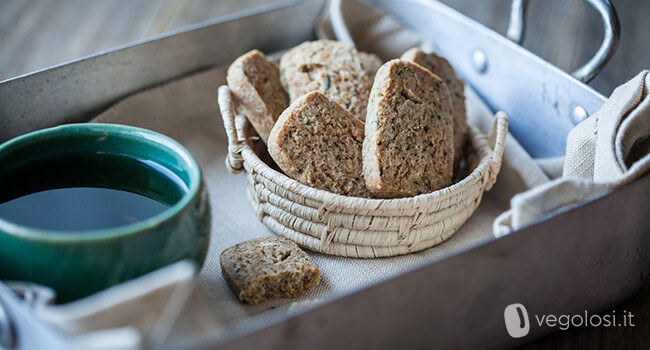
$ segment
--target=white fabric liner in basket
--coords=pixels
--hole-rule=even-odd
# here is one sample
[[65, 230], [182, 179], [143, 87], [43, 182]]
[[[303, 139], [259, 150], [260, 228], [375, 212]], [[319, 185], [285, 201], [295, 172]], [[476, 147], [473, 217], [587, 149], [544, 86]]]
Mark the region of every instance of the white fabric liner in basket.
[[245, 170], [247, 179], [247, 195], [250, 205], [264, 224], [275, 233], [290, 239], [309, 249], [329, 254], [352, 257], [372, 258], [405, 254], [429, 248], [446, 240], [461, 227], [479, 205], [484, 192], [492, 187], [500, 170], [505, 138], [507, 134], [507, 118], [503, 112], [496, 113], [489, 140], [481, 131], [470, 125], [468, 143], [477, 163], [471, 173], [453, 185], [433, 192], [412, 197], [393, 199], [371, 199], [339, 195], [302, 184], [273, 169], [258, 157], [252, 146], [258, 138], [247, 124], [246, 116], [238, 112], [229, 89], [226, 85], [219, 87], [218, 96], [220, 109], [229, 144], [226, 165], [234, 174]]

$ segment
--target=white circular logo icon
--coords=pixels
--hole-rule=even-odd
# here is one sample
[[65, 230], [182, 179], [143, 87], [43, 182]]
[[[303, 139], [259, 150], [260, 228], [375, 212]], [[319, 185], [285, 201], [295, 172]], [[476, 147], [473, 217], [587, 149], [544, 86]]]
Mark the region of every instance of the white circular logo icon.
[[530, 328], [530, 324], [528, 314], [526, 308], [522, 304], [518, 303], [514, 303], [506, 307], [504, 313], [504, 317], [506, 328], [510, 336], [514, 338], [520, 338], [526, 336], [529, 332]]

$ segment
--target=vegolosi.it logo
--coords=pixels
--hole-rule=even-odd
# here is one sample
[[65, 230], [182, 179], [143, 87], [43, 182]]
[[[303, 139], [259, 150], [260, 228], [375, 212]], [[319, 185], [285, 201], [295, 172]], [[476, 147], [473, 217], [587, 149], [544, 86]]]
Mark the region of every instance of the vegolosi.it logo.
[[[553, 328], [557, 327], [561, 330], [567, 330], [570, 326], [577, 327], [585, 326], [596, 327], [613, 327], [626, 326], [635, 327], [632, 319], [634, 315], [630, 312], [623, 311], [622, 319], [617, 317], [615, 309], [611, 314], [590, 314], [586, 310], [584, 314], [564, 315], [534, 315], [534, 319], [539, 327], [545, 326]], [[530, 319], [526, 308], [521, 303], [513, 303], [505, 308], [504, 315], [504, 319], [507, 331], [510, 336], [514, 338], [520, 338], [526, 336], [530, 330]]]

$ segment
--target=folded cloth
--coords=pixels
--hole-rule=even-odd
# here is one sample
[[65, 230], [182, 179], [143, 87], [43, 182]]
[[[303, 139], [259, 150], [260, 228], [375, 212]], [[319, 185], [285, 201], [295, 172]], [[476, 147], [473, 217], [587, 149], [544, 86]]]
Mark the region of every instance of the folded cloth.
[[514, 196], [511, 200], [511, 208], [495, 219], [493, 226], [494, 235], [498, 237], [537, 220], [541, 217], [559, 209], [567, 207], [629, 183], [650, 171], [650, 75], [647, 70], [641, 72], [634, 78], [616, 89], [599, 111], [575, 127], [569, 134], [567, 140], [567, 150], [563, 168], [562, 177]]
[[221, 326], [206, 306], [202, 296], [195, 287], [197, 268], [192, 261], [180, 261], [142, 276], [81, 299], [64, 304], [53, 304], [55, 293], [49, 288], [26, 282], [7, 282], [8, 286], [30, 306], [38, 316], [66, 333], [74, 336], [75, 345], [85, 349], [135, 349], [172, 344], [188, 337], [217, 332]]

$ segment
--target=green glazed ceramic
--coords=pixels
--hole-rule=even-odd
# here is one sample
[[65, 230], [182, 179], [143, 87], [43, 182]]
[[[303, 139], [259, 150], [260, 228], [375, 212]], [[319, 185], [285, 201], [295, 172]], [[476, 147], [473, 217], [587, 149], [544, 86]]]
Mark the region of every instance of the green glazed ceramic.
[[[26, 162], [45, 162], [77, 155], [88, 156], [103, 154], [131, 157], [156, 163], [174, 174], [183, 181], [188, 190], [180, 199], [160, 213], [142, 221], [117, 227], [72, 233], [61, 231], [31, 228], [14, 223], [0, 217], [0, 279], [28, 281], [48, 286], [56, 290], [58, 304], [77, 299], [183, 259], [191, 259], [202, 265], [208, 247], [210, 224], [210, 213], [208, 193], [198, 164], [186, 149], [170, 138], [148, 130], [123, 125], [86, 123], [65, 125], [33, 132], [19, 137], [0, 145], [0, 173], [8, 172]], [[116, 168], [111, 170], [120, 174], [122, 181], [132, 182], [135, 189], [153, 186], [135, 169]], [[47, 174], [33, 174], [34, 178], [47, 181]], [[0, 188], [10, 188], [13, 184], [1, 183]]]

